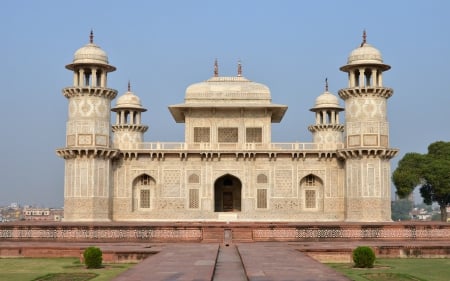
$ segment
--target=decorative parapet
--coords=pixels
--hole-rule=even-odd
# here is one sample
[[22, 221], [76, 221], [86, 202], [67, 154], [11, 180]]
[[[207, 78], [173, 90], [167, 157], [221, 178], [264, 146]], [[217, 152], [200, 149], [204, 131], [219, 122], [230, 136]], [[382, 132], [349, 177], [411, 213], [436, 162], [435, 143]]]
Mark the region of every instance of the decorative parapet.
[[338, 241], [342, 240], [353, 241], [369, 240], [374, 241], [381, 240], [424, 241], [428, 240], [443, 241], [450, 241], [450, 224], [442, 223], [379, 223], [369, 224], [347, 223], [335, 224], [319, 223], [315, 224], [277, 223], [273, 224], [269, 223], [203, 223], [176, 222], [176, 224], [164, 223], [125, 223], [96, 224], [68, 223], [56, 223], [50, 224], [5, 223], [0, 225], [0, 241], [21, 241], [90, 242], [99, 241], [104, 242], [137, 241], [144, 242], [165, 242], [198, 241], [209, 240], [210, 242], [223, 239], [226, 229], [234, 233], [232, 239], [237, 241], [244, 239], [256, 242], [261, 241]]
[[202, 231], [198, 228], [187, 228], [179, 229], [175, 227], [134, 226], [133, 227], [92, 225], [76, 225], [36, 226], [30, 225], [28, 226], [12, 226], [0, 228], [0, 241], [20, 240], [57, 241], [124, 241], [200, 241], [202, 238]]
[[279, 152], [302, 151], [334, 151], [345, 147], [342, 143], [338, 144], [330, 143], [332, 144], [310, 143], [272, 143], [268, 144], [250, 143], [241, 144], [239, 143], [186, 143], [164, 142], [147, 142], [145, 143], [123, 144], [120, 149], [124, 150], [151, 151], [157, 150], [164, 151], [240, 151], [275, 151]]
[[405, 224], [384, 224], [365, 225], [361, 224], [355, 224], [351, 225], [331, 225], [303, 226], [277, 227], [270, 229], [253, 229], [253, 239], [256, 241], [278, 241], [315, 240], [362, 240], [366, 239], [395, 240], [446, 240], [450, 239], [450, 225], [443, 225]]

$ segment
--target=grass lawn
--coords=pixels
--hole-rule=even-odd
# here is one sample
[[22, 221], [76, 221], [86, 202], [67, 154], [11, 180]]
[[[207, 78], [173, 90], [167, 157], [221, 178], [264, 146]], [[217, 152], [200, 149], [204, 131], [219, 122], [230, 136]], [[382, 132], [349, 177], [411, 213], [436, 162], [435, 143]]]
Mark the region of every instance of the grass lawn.
[[[8, 281], [12, 280], [17, 281], [43, 280], [54, 281], [83, 281], [87, 280], [98, 281], [106, 281], [111, 279], [134, 265], [135, 264], [104, 264], [104, 267], [99, 269], [86, 269], [83, 263], [82, 265], [77, 258], [0, 258], [0, 281]], [[57, 277], [56, 273], [64, 273], [64, 275]]]
[[450, 280], [450, 259], [414, 259], [377, 259], [373, 268], [369, 269], [359, 269], [353, 268], [353, 264], [327, 264], [327, 265], [344, 274], [352, 280], [359, 281], [366, 281], [370, 280], [375, 281], [408, 281], [412, 280], [421, 281], [446, 281]]

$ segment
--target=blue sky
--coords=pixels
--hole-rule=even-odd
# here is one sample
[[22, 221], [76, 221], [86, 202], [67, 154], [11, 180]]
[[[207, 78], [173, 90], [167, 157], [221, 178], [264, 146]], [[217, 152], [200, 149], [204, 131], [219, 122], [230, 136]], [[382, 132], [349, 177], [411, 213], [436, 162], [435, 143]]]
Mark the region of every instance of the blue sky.
[[381, 51], [385, 62], [393, 67], [383, 75], [384, 85], [394, 88], [394, 95], [388, 102], [388, 117], [390, 122], [391, 146], [401, 149], [401, 153], [393, 162], [393, 168], [406, 151], [425, 152], [429, 144], [438, 140], [450, 141], [450, 38], [448, 30], [450, 26], [450, 1], [263, 1], [84, 1], [3, 1], [0, 13], [0, 52], [2, 56], [0, 64], [0, 83], [2, 87], [2, 120], [0, 144], [0, 205], [7, 205], [12, 202], [57, 207], [63, 206], [64, 161], [56, 156], [55, 149], [65, 145], [65, 124], [67, 117], [67, 100], [61, 95], [61, 89], [72, 85], [72, 73], [63, 67], [72, 61], [74, 52], [87, 43], [90, 30], [94, 30], [95, 42], [108, 53], [110, 63], [118, 69], [109, 75], [108, 85], [123, 94], [130, 79], [134, 93], [140, 96], [143, 104], [149, 111], [144, 114], [142, 121], [150, 127], [145, 141], [184, 141], [184, 124], [175, 124], [166, 106], [183, 102], [185, 89], [190, 84], [205, 80], [212, 76], [214, 58], [219, 59], [220, 75], [236, 75], [237, 60], [242, 60], [243, 75], [251, 80], [266, 84], [271, 88], [273, 102], [290, 106], [283, 121], [273, 126], [273, 142], [311, 142], [311, 136], [306, 126], [314, 123], [314, 115], [309, 110], [313, 105], [316, 97], [323, 92], [326, 76], [333, 94], [347, 86], [347, 75], [338, 69], [346, 63], [348, 54], [360, 44], [363, 29], [367, 30], [368, 42]]

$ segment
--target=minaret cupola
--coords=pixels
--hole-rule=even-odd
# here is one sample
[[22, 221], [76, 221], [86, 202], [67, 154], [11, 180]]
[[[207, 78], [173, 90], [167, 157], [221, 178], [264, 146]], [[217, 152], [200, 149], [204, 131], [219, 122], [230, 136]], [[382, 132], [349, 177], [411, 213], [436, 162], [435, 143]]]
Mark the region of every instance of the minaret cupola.
[[367, 37], [364, 30], [362, 43], [350, 53], [346, 65], [342, 66], [340, 70], [348, 73], [348, 87], [340, 90], [338, 95], [345, 101], [346, 139], [346, 143], [347, 147], [389, 147], [389, 126], [387, 118], [387, 99], [391, 97], [393, 93], [393, 89], [384, 86], [382, 76], [383, 72], [390, 69], [390, 65], [384, 64], [381, 53], [379, 50], [367, 43]]
[[91, 31], [88, 44], [78, 49], [74, 54], [73, 60], [71, 64], [65, 65], [67, 69], [74, 71], [74, 77], [73, 86], [78, 87], [83, 87], [87, 86], [96, 87], [107, 87], [107, 73], [115, 71], [115, 67], [109, 64], [108, 57], [105, 51], [100, 48], [99, 46], [94, 43], [94, 38], [93, 31]]
[[116, 123], [112, 126], [112, 130], [114, 133], [114, 146], [117, 148], [125, 148], [129, 144], [138, 143], [143, 142], [143, 133], [148, 130], [148, 126], [141, 124], [141, 113], [147, 111], [141, 104], [141, 99], [131, 91], [131, 86], [129, 81], [128, 86], [128, 91], [123, 95], [118, 98], [116, 105], [111, 111], [116, 112]]
[[315, 113], [315, 124], [308, 127], [309, 131], [313, 133], [313, 143], [342, 143], [342, 133], [344, 130], [344, 126], [340, 124], [339, 117], [339, 112], [344, 110], [339, 104], [339, 100], [335, 95], [328, 91], [328, 78], [325, 81], [325, 91], [321, 95], [317, 97], [314, 107], [309, 110]]
[[391, 67], [383, 62], [383, 59], [380, 51], [368, 43], [367, 42], [366, 30], [363, 33], [363, 40], [359, 47], [353, 50], [348, 57], [347, 64], [341, 67], [340, 70], [349, 73], [349, 82], [348, 87], [383, 87], [382, 72], [390, 69]]

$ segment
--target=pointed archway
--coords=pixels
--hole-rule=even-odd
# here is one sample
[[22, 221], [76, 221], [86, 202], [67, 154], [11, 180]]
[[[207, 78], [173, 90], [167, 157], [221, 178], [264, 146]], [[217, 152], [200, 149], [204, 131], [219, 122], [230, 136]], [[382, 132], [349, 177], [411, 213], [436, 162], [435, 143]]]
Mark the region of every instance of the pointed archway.
[[238, 177], [227, 174], [220, 177], [215, 181], [214, 186], [214, 201], [215, 199], [214, 208], [215, 212], [241, 212], [241, 196], [242, 184]]

